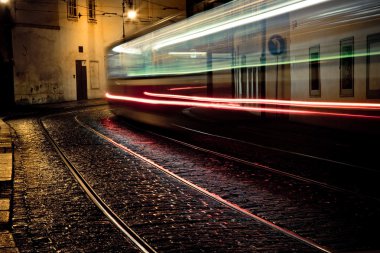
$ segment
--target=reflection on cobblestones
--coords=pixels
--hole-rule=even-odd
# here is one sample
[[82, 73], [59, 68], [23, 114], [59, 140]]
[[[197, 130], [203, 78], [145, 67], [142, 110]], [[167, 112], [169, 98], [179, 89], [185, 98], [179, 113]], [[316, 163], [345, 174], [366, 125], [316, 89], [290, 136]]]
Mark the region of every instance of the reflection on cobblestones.
[[9, 121], [12, 126], [16, 131], [18, 138], [16, 143], [14, 212], [13, 223], [15, 241], [21, 252], [128, 252], [134, 251], [133, 247], [125, 240], [86, 197], [69, 172], [45, 138], [35, 119]]

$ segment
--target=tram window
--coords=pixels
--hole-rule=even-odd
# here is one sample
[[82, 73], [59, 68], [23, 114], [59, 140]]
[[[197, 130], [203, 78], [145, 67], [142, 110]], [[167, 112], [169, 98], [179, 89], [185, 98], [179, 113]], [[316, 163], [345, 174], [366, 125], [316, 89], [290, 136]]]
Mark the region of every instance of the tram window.
[[353, 55], [354, 51], [354, 39], [352, 36], [351, 38], [347, 38], [340, 41], [340, 95], [346, 97], [355, 95], [354, 94], [354, 59]]
[[320, 74], [320, 45], [312, 47], [309, 50], [309, 80], [310, 92], [310, 96], [315, 97], [320, 97], [321, 95]]
[[372, 35], [367, 36], [367, 97], [370, 98], [380, 98], [380, 70], [379, 72], [380, 66], [380, 34], [376, 34]]

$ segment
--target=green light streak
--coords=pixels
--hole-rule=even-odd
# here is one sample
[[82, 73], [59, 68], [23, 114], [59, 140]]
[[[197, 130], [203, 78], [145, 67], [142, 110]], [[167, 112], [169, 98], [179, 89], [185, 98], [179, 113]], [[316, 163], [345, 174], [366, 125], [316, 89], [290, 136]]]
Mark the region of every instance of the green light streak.
[[[308, 64], [311, 62], [318, 61], [322, 62], [339, 60], [346, 58], [355, 58], [373, 56], [380, 55], [380, 50], [379, 52], [363, 53], [357, 53], [350, 55], [343, 55], [345, 56], [337, 55], [321, 57], [318, 59], [313, 59], [307, 58], [296, 60], [283, 61], [266, 63], [259, 63], [240, 65], [220, 67], [219, 68], [205, 69], [206, 67], [202, 69], [191, 70], [187, 70], [181, 71], [182, 70], [174, 71], [160, 71], [154, 70], [150, 71], [147, 69], [142, 70], [144, 73], [135, 72], [131, 71], [128, 72], [128, 78], [133, 77], [145, 77], [160, 76], [177, 75], [204, 74], [210, 71], [216, 72], [217, 71], [224, 71], [243, 68], [264, 67], [262, 66], [268, 67], [280, 65]], [[179, 66], [177, 65], [173, 66], [169, 66], [166, 68], [175, 68]], [[188, 69], [189, 69], [189, 66], [183, 66]]]

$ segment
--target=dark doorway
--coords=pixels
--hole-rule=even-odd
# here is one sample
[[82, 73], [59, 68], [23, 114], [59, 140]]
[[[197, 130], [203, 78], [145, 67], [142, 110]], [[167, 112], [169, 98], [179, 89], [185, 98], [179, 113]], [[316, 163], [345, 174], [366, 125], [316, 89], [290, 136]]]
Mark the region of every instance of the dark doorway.
[[12, 20], [10, 11], [8, 7], [1, 6], [0, 3], [0, 110], [5, 110], [10, 107], [14, 105], [14, 92], [13, 67], [12, 31]]
[[77, 96], [77, 100], [83, 100], [87, 99], [87, 82], [86, 61], [82, 60], [76, 60], [76, 76]]

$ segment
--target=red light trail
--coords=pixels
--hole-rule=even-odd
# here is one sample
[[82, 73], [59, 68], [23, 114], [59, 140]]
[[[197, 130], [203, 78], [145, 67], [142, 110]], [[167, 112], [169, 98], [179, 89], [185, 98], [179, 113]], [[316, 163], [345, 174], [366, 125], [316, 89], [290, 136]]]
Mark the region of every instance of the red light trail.
[[[105, 94], [108, 99], [121, 101], [143, 103], [147, 104], [177, 106], [210, 108], [215, 109], [232, 110], [236, 111], [259, 112], [277, 113], [288, 114], [292, 114], [316, 116], [329, 116], [344, 117], [361, 118], [376, 119], [380, 119], [380, 116], [355, 114], [326, 112], [306, 110], [300, 110], [280, 108], [257, 107], [243, 106], [238, 105], [234, 104], [226, 104], [232, 102], [238, 104], [239, 100], [232, 99], [228, 99], [225, 101], [219, 99], [205, 98], [207, 102], [180, 101], [174, 100], [163, 100], [143, 98], [126, 96], [114, 95], [107, 93]], [[148, 95], [149, 94], [154, 94], [145, 92], [144, 94]], [[168, 95], [162, 94], [166, 97]], [[220, 103], [216, 103], [217, 100]], [[271, 103], [275, 105], [275, 103]]]
[[264, 104], [285, 106], [306, 107], [318, 108], [337, 109], [355, 109], [376, 110], [380, 109], [380, 103], [366, 103], [344, 102], [326, 102], [304, 101], [278, 100], [270, 99], [251, 99], [229, 98], [215, 98], [205, 97], [191, 96], [168, 94], [152, 93], [148, 92], [144, 92], [145, 95], [155, 97], [163, 98], [180, 99], [185, 100], [206, 102], [217, 103], [223, 103], [246, 104]]
[[189, 87], [184, 87], [170, 88], [167, 90], [172, 91], [185, 90], [200, 89], [205, 89], [208, 87], [206, 86], [187, 86]]

